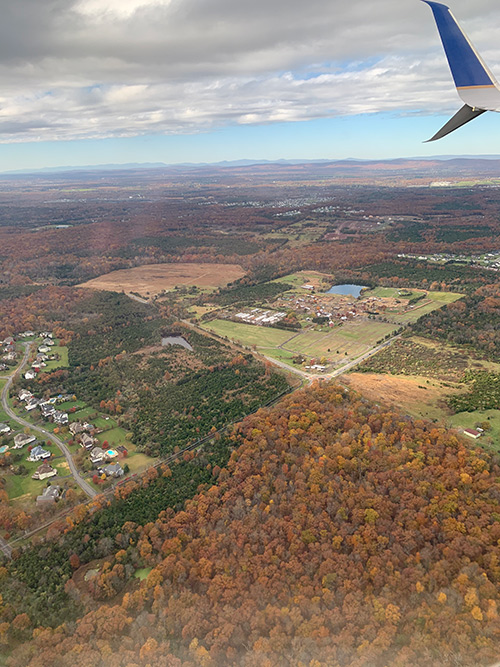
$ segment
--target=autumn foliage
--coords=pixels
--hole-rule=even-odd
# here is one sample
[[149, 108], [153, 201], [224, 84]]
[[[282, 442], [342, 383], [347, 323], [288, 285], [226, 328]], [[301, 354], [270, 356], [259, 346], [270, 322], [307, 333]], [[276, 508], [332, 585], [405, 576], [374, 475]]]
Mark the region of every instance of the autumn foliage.
[[[295, 393], [270, 410], [262, 410], [244, 421], [235, 437], [236, 448], [226, 469], [221, 469], [215, 485], [199, 494], [180, 512], [162, 512], [157, 521], [141, 527], [127, 524], [120, 535], [121, 549], [102, 569], [102, 599], [109, 598], [114, 587], [122, 593], [76, 622], [51, 630], [35, 630], [33, 639], [14, 652], [7, 663], [12, 667], [86, 664], [90, 666], [161, 665], [242, 665], [248, 667], [284, 665], [381, 667], [385, 666], [486, 665], [494, 661], [500, 650], [500, 622], [498, 617], [500, 566], [500, 469], [493, 458], [481, 450], [472, 450], [453, 433], [382, 410], [334, 385], [321, 385]], [[135, 535], [142, 564], [153, 568], [144, 581], [131, 580], [125, 593], [121, 583], [126, 569], [128, 534]]]

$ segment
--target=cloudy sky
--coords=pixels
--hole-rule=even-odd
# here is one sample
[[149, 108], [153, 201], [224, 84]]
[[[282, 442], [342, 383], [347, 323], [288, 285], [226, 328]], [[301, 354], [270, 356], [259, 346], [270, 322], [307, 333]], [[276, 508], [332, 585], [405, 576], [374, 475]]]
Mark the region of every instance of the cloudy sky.
[[[452, 81], [429, 6], [417, 0], [94, 0], [1, 0], [0, 47], [0, 170], [72, 164], [160, 161], [169, 163], [213, 161], [244, 158], [367, 158], [411, 155], [500, 153], [500, 115], [489, 113], [436, 144], [422, 145], [461, 105]], [[500, 5], [492, 0], [452, 0], [450, 7], [484, 58], [500, 80]]]

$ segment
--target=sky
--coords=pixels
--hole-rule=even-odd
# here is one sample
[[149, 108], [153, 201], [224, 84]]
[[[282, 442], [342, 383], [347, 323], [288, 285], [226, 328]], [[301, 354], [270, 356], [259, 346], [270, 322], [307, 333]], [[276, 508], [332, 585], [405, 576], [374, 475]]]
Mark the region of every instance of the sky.
[[[488, 113], [436, 143], [424, 144], [462, 104], [456, 93], [430, 8], [419, 0], [251, 0], [1, 0], [0, 56], [0, 171], [72, 165], [141, 162], [182, 163], [245, 159], [366, 159], [433, 155], [500, 154], [500, 115]], [[452, 0], [450, 8], [492, 71], [500, 78], [500, 5], [492, 0]]]

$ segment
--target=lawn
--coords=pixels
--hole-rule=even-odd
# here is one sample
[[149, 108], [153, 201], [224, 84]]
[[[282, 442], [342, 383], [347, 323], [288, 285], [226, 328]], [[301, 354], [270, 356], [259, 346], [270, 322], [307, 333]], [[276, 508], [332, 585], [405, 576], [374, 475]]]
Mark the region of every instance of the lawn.
[[88, 419], [92, 415], [96, 414], [99, 411], [92, 407], [87, 407], [76, 411], [73, 413], [69, 413], [69, 422], [82, 421]]
[[[92, 420], [92, 425], [97, 428], [105, 430], [114, 429], [117, 425], [116, 421], [112, 417], [106, 416], [101, 416], [96, 418]], [[97, 412], [94, 408], [93, 413]]]
[[226, 337], [239, 342], [243, 345], [250, 346], [254, 345], [265, 348], [276, 347], [282, 344], [294, 335], [294, 332], [281, 330], [268, 327], [262, 327], [241, 323], [237, 323], [227, 320], [215, 320], [203, 324], [203, 328], [213, 332], [222, 337]]
[[145, 454], [138, 452], [135, 445], [126, 439], [126, 430], [120, 427], [115, 427], [98, 435], [97, 437], [102, 447], [103, 442], [106, 440], [111, 448], [115, 448], [119, 445], [124, 445], [128, 451], [128, 457], [115, 459], [123, 467], [127, 464], [130, 470], [129, 475], [143, 470], [156, 461]]
[[[26, 460], [28, 453], [26, 446], [22, 451], [23, 453], [23, 458], [17, 465], [22, 463], [29, 472], [26, 476], [10, 474], [5, 475], [6, 484], [5, 489], [7, 492], [10, 500], [22, 499], [27, 500], [32, 496], [41, 494], [48, 481], [52, 483], [57, 483], [57, 478], [55, 477], [44, 480], [33, 480], [31, 476], [41, 464], [43, 462], [31, 462]], [[58, 475], [65, 477], [69, 475], [69, 467], [64, 457], [60, 456], [48, 462], [58, 470]], [[59, 450], [53, 445], [51, 450], [57, 457]]]
[[59, 354], [60, 358], [59, 360], [47, 361], [46, 366], [43, 370], [46, 372], [51, 371], [55, 369], [64, 367], [68, 367], [68, 349], [66, 346], [62, 347], [56, 345], [51, 348], [50, 355]]
[[500, 410], [495, 409], [489, 410], [479, 410], [472, 412], [461, 412], [446, 418], [446, 423], [451, 425], [456, 428], [475, 428], [478, 422], [488, 422], [491, 426], [491, 430], [487, 431], [479, 439], [475, 440], [466, 436], [463, 437], [472, 444], [499, 452], [500, 450]]
[[110, 447], [114, 447], [118, 445], [123, 444], [128, 448], [129, 444], [126, 440], [126, 432], [123, 428], [119, 427], [115, 427], [98, 434], [97, 437], [101, 444], [105, 441], [109, 442]]

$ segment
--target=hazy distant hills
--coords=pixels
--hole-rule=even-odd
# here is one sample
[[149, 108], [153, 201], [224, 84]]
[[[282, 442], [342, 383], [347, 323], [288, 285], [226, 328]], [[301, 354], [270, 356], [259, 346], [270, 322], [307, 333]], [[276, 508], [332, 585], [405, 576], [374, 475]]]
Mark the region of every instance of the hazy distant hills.
[[288, 180], [332, 178], [343, 178], [367, 181], [413, 180], [426, 179], [436, 180], [445, 179], [470, 179], [481, 180], [495, 178], [500, 178], [500, 154], [486, 156], [446, 156], [403, 158], [387, 160], [360, 160], [354, 159], [332, 160], [248, 160], [226, 161], [209, 164], [196, 164], [190, 163], [169, 165], [164, 163], [135, 163], [56, 167], [37, 170], [23, 170], [1, 173], [0, 178], [4, 179], [21, 178], [52, 178], [56, 175], [63, 180], [81, 179], [83, 175], [111, 174], [140, 173], [143, 177], [148, 173], [155, 176], [176, 177], [183, 175], [199, 178], [212, 177], [218, 174], [226, 176], [230, 175], [242, 177], [259, 176], [265, 178], [273, 177]]

